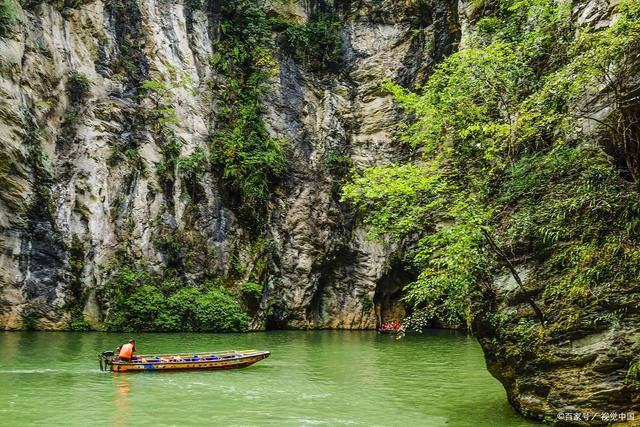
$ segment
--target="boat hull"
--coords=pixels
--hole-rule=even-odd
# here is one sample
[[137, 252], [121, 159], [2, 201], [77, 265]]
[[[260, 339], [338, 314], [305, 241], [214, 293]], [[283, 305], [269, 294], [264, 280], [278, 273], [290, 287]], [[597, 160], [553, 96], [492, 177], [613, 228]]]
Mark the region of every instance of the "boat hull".
[[217, 360], [198, 360], [190, 359], [178, 361], [171, 360], [167, 361], [143, 361], [141, 355], [137, 361], [130, 362], [120, 361], [115, 359], [109, 363], [111, 372], [132, 372], [155, 371], [197, 370], [223, 370], [244, 368], [264, 359], [271, 354], [267, 351], [261, 351], [248, 354], [237, 353], [229, 357], [222, 356]]
[[380, 329], [379, 328], [378, 333], [382, 334], [395, 335], [396, 335], [400, 333], [400, 330], [386, 330]]

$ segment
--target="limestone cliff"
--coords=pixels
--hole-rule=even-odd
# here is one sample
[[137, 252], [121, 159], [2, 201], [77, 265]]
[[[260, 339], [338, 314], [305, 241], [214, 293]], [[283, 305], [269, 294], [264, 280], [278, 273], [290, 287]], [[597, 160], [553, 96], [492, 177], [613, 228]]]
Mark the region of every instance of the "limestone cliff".
[[[96, 294], [117, 266], [142, 264], [156, 273], [178, 262], [185, 280], [198, 284], [207, 274], [236, 281], [251, 280], [266, 283], [254, 319], [253, 327], [373, 328], [379, 316], [396, 316], [391, 310], [404, 310], [396, 302], [405, 277], [396, 275], [402, 250], [399, 244], [367, 239], [367, 229], [339, 202], [337, 166], [356, 167], [402, 159], [402, 148], [393, 139], [399, 114], [379, 85], [386, 78], [412, 83], [424, 78], [430, 67], [455, 46], [459, 36], [454, 4], [443, 3], [433, 7], [413, 2], [341, 2], [265, 1], [260, 7], [280, 21], [304, 24], [318, 7], [340, 16], [339, 36], [342, 42], [338, 67], [329, 73], [308, 68], [284, 47], [277, 28], [273, 29], [277, 67], [262, 103], [264, 121], [271, 136], [285, 139], [287, 172], [271, 185], [266, 224], [257, 236], [253, 226], [242, 221], [219, 171], [209, 168], [194, 185], [172, 163], [166, 180], [167, 138], [158, 129], [158, 115], [173, 115], [166, 127], [180, 144], [178, 161], [206, 146], [217, 127], [219, 86], [223, 78], [211, 65], [220, 33], [220, 2], [141, 0], [136, 1], [14, 2], [16, 16], [0, 41], [0, 327], [67, 328], [70, 305], [81, 303], [85, 318], [98, 327], [108, 307]], [[140, 89], [147, 81], [162, 85], [145, 92]]]

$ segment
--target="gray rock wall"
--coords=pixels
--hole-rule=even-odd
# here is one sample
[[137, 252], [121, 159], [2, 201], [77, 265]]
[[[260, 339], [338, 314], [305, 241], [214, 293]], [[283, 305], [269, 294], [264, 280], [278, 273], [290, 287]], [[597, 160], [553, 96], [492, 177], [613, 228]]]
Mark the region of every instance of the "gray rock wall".
[[[330, 5], [342, 18], [343, 66], [334, 77], [308, 71], [282, 50], [275, 53], [280, 70], [264, 103], [264, 120], [271, 135], [287, 138], [287, 173], [272, 190], [265, 236], [270, 251], [252, 250], [250, 232], [226, 201], [225, 188], [218, 173], [208, 171], [200, 181], [203, 195], [193, 204], [180, 174], [167, 190], [158, 173], [165, 143], [149, 117], [158, 105], [175, 108], [177, 122], [169, 126], [182, 141], [181, 158], [206, 145], [216, 124], [215, 91], [212, 82], [220, 79], [209, 64], [217, 31], [216, 1], [202, 10], [192, 10], [182, 1], [140, 0], [119, 2], [88, 1], [68, 3], [25, 2], [11, 33], [0, 41], [0, 309], [0, 329], [14, 329], [36, 324], [41, 328], [64, 328], [67, 324], [72, 270], [69, 258], [74, 236], [81, 246], [81, 281], [86, 299], [84, 314], [98, 327], [106, 308], [96, 300], [96, 291], [113, 270], [116, 260], [122, 265], [143, 263], [158, 272], [170, 261], [153, 241], [162, 232], [178, 233], [193, 246], [194, 266], [185, 273], [187, 279], [198, 283], [204, 270], [229, 277], [233, 262], [244, 264], [235, 281], [258, 275], [267, 285], [253, 327], [371, 328], [397, 298], [400, 284], [392, 284], [388, 274], [402, 247], [387, 241], [368, 240], [366, 227], [340, 201], [327, 160], [333, 153], [348, 157], [355, 167], [391, 162], [402, 158], [402, 148], [393, 135], [399, 116], [389, 96], [380, 91], [380, 82], [387, 77], [410, 84], [424, 78], [430, 67], [457, 43], [455, 5], [426, 6], [422, 4], [362, 1]], [[315, 2], [265, 2], [262, 7], [293, 22], [304, 23]], [[138, 89], [143, 80], [156, 80], [171, 88], [160, 98], [140, 97]], [[89, 82], [86, 93], [76, 96], [79, 74]]]

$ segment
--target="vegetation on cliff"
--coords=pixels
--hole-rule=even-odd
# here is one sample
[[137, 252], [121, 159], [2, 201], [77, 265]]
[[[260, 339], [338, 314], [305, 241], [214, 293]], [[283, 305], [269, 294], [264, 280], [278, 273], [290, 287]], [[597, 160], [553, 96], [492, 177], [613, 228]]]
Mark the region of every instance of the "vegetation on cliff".
[[[640, 48], [640, 7], [638, 2], [622, 2], [614, 9], [612, 23], [599, 29], [577, 24], [570, 3], [545, 0], [504, 0], [476, 4], [474, 27], [463, 48], [439, 64], [426, 83], [412, 91], [388, 81], [385, 86], [415, 119], [402, 127], [400, 137], [412, 154], [407, 164], [379, 166], [357, 172], [343, 190], [343, 199], [355, 202], [374, 236], [389, 233], [399, 238], [421, 236], [413, 253], [413, 266], [421, 271], [417, 280], [405, 287], [405, 299], [415, 311], [405, 324], [420, 329], [434, 319], [452, 324], [467, 324], [477, 336], [485, 352], [488, 370], [504, 384], [509, 400], [523, 415], [556, 422], [557, 413], [570, 406], [594, 414], [617, 407], [620, 411], [638, 410], [638, 329], [640, 294], [640, 200], [638, 168], [640, 104], [637, 91], [638, 55]], [[580, 371], [580, 382], [571, 376]]]
[[270, 136], [261, 117], [263, 96], [269, 89], [268, 81], [278, 72], [276, 63], [272, 56], [273, 36], [267, 15], [253, 0], [234, 0], [221, 5], [220, 39], [215, 43], [211, 64], [225, 78], [220, 84], [216, 102], [218, 106], [218, 132], [213, 135], [211, 152], [214, 163], [222, 167], [224, 179], [241, 196], [236, 205], [244, 219], [261, 224], [266, 214], [266, 208], [273, 180], [283, 174], [286, 166], [283, 148], [283, 141]]
[[17, 9], [16, 5], [13, 0], [0, 0], [0, 37], [4, 37], [9, 34], [10, 31], [17, 18]]
[[308, 22], [303, 25], [295, 25], [286, 23], [284, 33], [287, 44], [296, 60], [315, 72], [327, 72], [337, 69], [342, 52], [342, 40], [339, 31], [341, 24], [337, 15], [327, 12], [317, 12], [310, 16]]
[[90, 325], [86, 320], [82, 312], [87, 298], [87, 290], [82, 280], [82, 275], [84, 268], [85, 254], [85, 250], [84, 246], [77, 236], [74, 234], [69, 251], [69, 278], [68, 280], [70, 297], [66, 302], [68, 310], [70, 314], [69, 329], [76, 331], [85, 331], [90, 329]]
[[[362, 211], [374, 234], [392, 233], [402, 237], [417, 232], [423, 234], [412, 260], [422, 271], [418, 280], [408, 286], [406, 299], [416, 307], [416, 324], [434, 316], [456, 324], [472, 321], [471, 302], [489, 292], [494, 274], [525, 254], [538, 262], [544, 289], [541, 303], [545, 317], [553, 317], [553, 324], [579, 321], [578, 307], [591, 303], [605, 304], [608, 288], [638, 287], [640, 256], [640, 201], [636, 160], [640, 142], [637, 130], [638, 103], [631, 90], [633, 84], [628, 70], [640, 45], [640, 9], [635, 1], [618, 5], [619, 18], [609, 28], [597, 30], [572, 24], [569, 3], [544, 0], [502, 1], [476, 5], [484, 10], [475, 24], [479, 31], [465, 42], [470, 46], [446, 59], [425, 84], [412, 93], [390, 82], [384, 86], [417, 118], [401, 131], [401, 139], [414, 151], [408, 164], [372, 167], [354, 175], [354, 182], [344, 187], [343, 198], [354, 202]], [[583, 104], [596, 96], [612, 108], [604, 119]], [[521, 288], [515, 291], [527, 296], [532, 290]], [[535, 318], [533, 311], [523, 317]]]
[[[161, 330], [238, 331], [247, 329], [249, 313], [256, 310], [262, 291], [261, 285], [243, 281], [235, 257], [242, 248], [237, 247], [228, 255], [233, 265], [226, 271], [221, 271], [211, 246], [194, 229], [196, 224], [190, 223], [183, 231], [165, 219], [176, 215], [174, 197], [178, 182], [188, 199], [187, 208], [180, 221], [196, 222], [200, 213], [196, 205], [206, 198], [202, 180], [208, 174], [222, 178], [221, 189], [241, 221], [251, 226], [253, 235], [239, 237], [237, 246], [242, 246], [252, 256], [252, 248], [260, 246], [271, 191], [277, 180], [286, 170], [283, 140], [271, 137], [262, 118], [264, 98], [269, 90], [269, 81], [278, 74], [277, 63], [273, 57], [275, 42], [272, 26], [262, 8], [254, 0], [235, 0], [221, 5], [210, 65], [217, 75], [210, 84], [216, 110], [214, 127], [208, 144], [196, 147], [188, 156], [183, 154], [185, 143], [176, 133], [177, 115], [174, 97], [177, 90], [196, 91], [191, 78], [172, 64], [163, 64], [168, 68], [170, 79], [164, 81], [147, 78], [139, 83], [137, 89], [142, 119], [153, 132], [161, 147], [161, 161], [156, 163], [156, 174], [167, 205], [154, 222], [152, 242], [165, 264], [159, 271], [146, 263], [125, 263], [127, 249], [123, 247], [108, 273], [109, 278], [101, 289], [99, 301], [109, 312], [104, 326], [109, 330]], [[250, 280], [259, 281], [266, 264], [265, 260], [253, 260], [255, 267], [247, 273]], [[138, 151], [134, 148], [123, 152], [116, 151], [111, 159], [115, 165], [121, 159], [139, 159]], [[201, 8], [206, 6], [201, 2], [189, 2], [189, 8]], [[260, 257], [269, 256], [261, 252]]]
[[342, 49], [342, 41], [338, 32], [340, 24], [336, 15], [329, 13], [314, 13], [304, 25], [297, 25], [278, 17], [268, 16], [255, 0], [235, 0], [222, 4], [220, 10], [219, 38], [215, 43], [211, 64], [224, 79], [216, 85], [217, 131], [211, 138], [211, 162], [222, 169], [225, 182], [231, 186], [229, 193], [237, 192], [240, 196], [236, 203], [241, 219], [261, 225], [264, 220], [271, 187], [286, 170], [284, 150], [285, 140], [270, 136], [262, 118], [262, 102], [270, 89], [269, 82], [279, 74], [279, 65], [273, 56], [276, 47], [275, 33], [282, 33], [289, 51], [297, 61], [315, 72], [327, 72], [338, 66]]
[[166, 272], [161, 275], [149, 273], [143, 270], [124, 268], [116, 273], [101, 290], [100, 297], [109, 302], [109, 309], [104, 328], [110, 331], [199, 331], [222, 332], [238, 332], [247, 330], [249, 318], [246, 312], [237, 301], [237, 297], [224, 290], [218, 282], [206, 282], [203, 288], [198, 288], [183, 281], [177, 276]]

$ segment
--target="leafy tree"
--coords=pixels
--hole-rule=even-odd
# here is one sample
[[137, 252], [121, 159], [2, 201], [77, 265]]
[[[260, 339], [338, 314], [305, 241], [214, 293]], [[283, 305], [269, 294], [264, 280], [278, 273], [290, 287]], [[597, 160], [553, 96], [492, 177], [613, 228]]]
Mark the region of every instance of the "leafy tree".
[[[588, 284], [595, 280], [612, 284], [621, 283], [637, 273], [638, 249], [638, 195], [602, 151], [618, 154], [635, 180], [636, 163], [630, 157], [637, 149], [637, 134], [632, 131], [639, 110], [629, 102], [628, 66], [640, 38], [638, 4], [630, 1], [619, 6], [620, 17], [614, 25], [602, 31], [572, 27], [568, 5], [547, 0], [503, 0], [482, 6], [492, 11], [477, 22], [478, 34], [468, 41], [469, 47], [450, 56], [438, 66], [427, 82], [412, 92], [390, 82], [384, 84], [400, 105], [415, 115], [415, 120], [401, 128], [400, 138], [414, 150], [410, 163], [369, 168], [354, 174], [353, 182], [343, 187], [343, 198], [358, 205], [374, 235], [389, 233], [399, 237], [421, 234], [413, 260], [423, 270], [416, 282], [408, 285], [406, 297], [418, 312], [416, 324], [433, 316], [449, 320], [471, 319], [470, 302], [478, 292], [491, 292], [491, 278], [499, 266], [509, 269], [524, 295], [529, 295], [510, 259], [523, 243], [534, 246], [542, 263], [563, 276], [560, 282], [550, 282], [544, 292], [545, 304], [557, 307], [597, 296]], [[586, 119], [598, 121], [581, 111], [580, 105], [585, 96], [601, 94], [610, 98], [615, 113], [600, 124], [614, 135], [599, 146], [585, 143], [583, 135], [576, 133], [576, 125]], [[538, 303], [529, 298], [533, 316], [545, 320]]]

